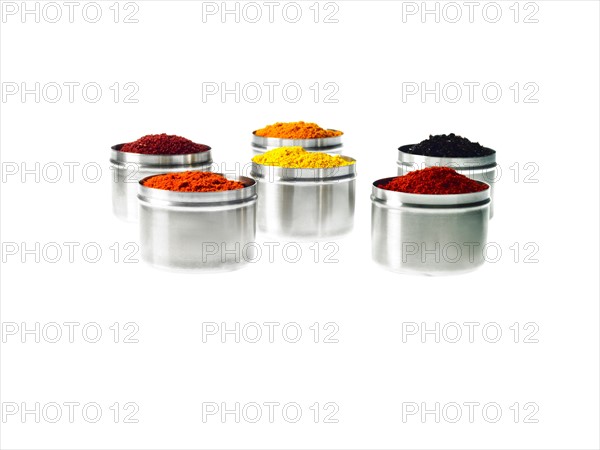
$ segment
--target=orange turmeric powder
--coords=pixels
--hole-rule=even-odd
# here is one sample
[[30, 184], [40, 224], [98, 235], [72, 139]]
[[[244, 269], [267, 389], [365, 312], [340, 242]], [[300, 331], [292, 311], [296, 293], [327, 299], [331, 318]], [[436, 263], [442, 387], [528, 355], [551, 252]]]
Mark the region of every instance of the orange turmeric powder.
[[265, 137], [287, 139], [305, 139], [326, 138], [338, 136], [344, 134], [340, 131], [321, 128], [321, 127], [315, 123], [309, 123], [300, 121], [298, 122], [287, 122], [289, 123], [280, 122], [270, 125], [256, 131], [256, 136]]
[[241, 189], [245, 187], [242, 183], [228, 179], [218, 174], [207, 172], [191, 171], [168, 173], [154, 176], [144, 181], [143, 185], [150, 188], [183, 192], [208, 192], [223, 191]]

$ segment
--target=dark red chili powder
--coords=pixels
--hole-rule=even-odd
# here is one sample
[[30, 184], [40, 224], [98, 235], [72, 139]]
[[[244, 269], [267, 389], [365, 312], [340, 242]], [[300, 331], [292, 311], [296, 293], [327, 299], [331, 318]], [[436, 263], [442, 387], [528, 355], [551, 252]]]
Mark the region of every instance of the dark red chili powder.
[[175, 135], [168, 135], [164, 133], [163, 134], [147, 135], [133, 142], [124, 144], [119, 151], [125, 152], [155, 155], [178, 155], [196, 153], [207, 151], [210, 147], [200, 144], [195, 143], [188, 139]]
[[422, 194], [432, 194], [437, 195], [470, 193], [482, 191], [490, 187], [486, 184], [471, 179], [457, 172], [453, 169], [448, 167], [430, 167], [420, 170], [412, 171], [405, 175], [394, 178], [385, 184], [378, 185], [379, 188], [400, 192]]
[[144, 186], [152, 188], [172, 191], [189, 192], [208, 192], [223, 191], [241, 189], [245, 187], [242, 183], [230, 180], [220, 175], [208, 172], [191, 171], [170, 173], [155, 176], [148, 179], [143, 183]]

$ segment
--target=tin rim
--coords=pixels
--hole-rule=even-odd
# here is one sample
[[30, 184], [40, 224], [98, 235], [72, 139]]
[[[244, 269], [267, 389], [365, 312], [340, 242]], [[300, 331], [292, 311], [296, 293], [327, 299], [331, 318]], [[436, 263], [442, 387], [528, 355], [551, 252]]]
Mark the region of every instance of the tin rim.
[[212, 164], [211, 147], [204, 151], [193, 153], [177, 155], [152, 155], [126, 152], [120, 151], [124, 144], [118, 144], [111, 147], [111, 151], [110, 162], [116, 164], [136, 163], [145, 166], [181, 166], [205, 164]]
[[264, 179], [267, 181], [321, 181], [351, 178], [356, 177], [356, 159], [346, 156], [340, 158], [353, 163], [348, 165], [329, 168], [286, 168], [277, 166], [265, 165], [254, 162], [252, 162], [251, 176], [258, 179]]
[[[328, 149], [337, 148], [342, 145], [341, 139], [343, 134], [336, 136], [325, 138], [299, 139], [289, 139], [268, 137], [256, 136], [256, 130], [252, 132], [252, 146], [262, 149], [267, 148], [274, 148], [292, 146], [300, 146], [307, 150], [314, 149]], [[340, 131], [338, 130], [328, 129], [328, 131]]]
[[[243, 203], [256, 198], [256, 181], [252, 178], [242, 176], [227, 178], [230, 180], [241, 182], [245, 187], [241, 189], [211, 192], [190, 192], [172, 191], [148, 187], [143, 184], [148, 179], [163, 174], [155, 174], [144, 178], [139, 181], [138, 194], [138, 199], [142, 201], [172, 205], [197, 206], [209, 205], [216, 206], [222, 204]], [[223, 176], [223, 174], [217, 173], [215, 174]]]
[[379, 202], [392, 206], [410, 206], [441, 207], [464, 206], [475, 206], [481, 204], [486, 204], [490, 202], [491, 184], [480, 182], [489, 187], [482, 191], [460, 194], [419, 194], [400, 192], [384, 189], [379, 187], [380, 185], [389, 182], [398, 176], [379, 179], [373, 182], [371, 199], [375, 202]]
[[490, 149], [493, 153], [489, 155], [476, 157], [436, 157], [407, 153], [406, 150], [417, 144], [411, 144], [402, 146], [398, 148], [398, 165], [407, 165], [420, 164], [427, 167], [434, 166], [443, 166], [464, 169], [478, 169], [496, 167], [496, 150]]

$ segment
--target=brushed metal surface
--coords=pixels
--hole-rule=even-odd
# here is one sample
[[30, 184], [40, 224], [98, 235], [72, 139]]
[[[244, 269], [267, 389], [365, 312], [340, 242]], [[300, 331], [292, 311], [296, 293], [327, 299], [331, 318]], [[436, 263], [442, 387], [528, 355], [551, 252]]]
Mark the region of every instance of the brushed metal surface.
[[138, 182], [146, 177], [163, 173], [176, 172], [191, 170], [210, 171], [212, 164], [211, 150], [197, 153], [182, 155], [149, 155], [124, 152], [119, 151], [124, 144], [119, 144], [112, 147], [110, 159], [111, 164], [112, 198], [113, 212], [119, 218], [126, 221], [135, 222], [138, 217]]
[[378, 186], [392, 179], [392, 177], [373, 182], [371, 198], [372, 204], [371, 226], [372, 256], [374, 261], [391, 270], [398, 272], [432, 275], [457, 274], [474, 270], [484, 263], [484, 248], [487, 242], [490, 200], [490, 189], [474, 193], [447, 195], [427, 195], [403, 193], [380, 189]]
[[[258, 194], [258, 227], [260, 231], [272, 235], [290, 238], [315, 239], [335, 236], [347, 233], [352, 230], [354, 221], [356, 173], [356, 164], [326, 169], [290, 169], [253, 163], [251, 175], [257, 180]], [[343, 157], [351, 162], [355, 159]]]
[[[299, 146], [308, 151], [318, 151], [333, 154], [340, 154], [342, 151], [342, 135], [327, 138], [305, 139], [290, 139], [274, 138], [257, 136], [254, 131], [252, 134], [252, 139], [251, 143], [254, 154], [260, 154], [278, 147], [291, 146]], [[334, 131], [338, 130], [330, 130]]]
[[233, 270], [256, 258], [255, 236], [256, 232], [256, 203], [257, 197], [255, 180], [247, 177], [235, 178], [244, 184], [245, 188], [236, 190], [216, 192], [176, 192], [150, 188], [143, 186], [143, 178], [138, 184], [138, 193], [140, 216], [140, 244], [141, 256], [144, 261], [159, 267], [178, 270], [216, 271]]

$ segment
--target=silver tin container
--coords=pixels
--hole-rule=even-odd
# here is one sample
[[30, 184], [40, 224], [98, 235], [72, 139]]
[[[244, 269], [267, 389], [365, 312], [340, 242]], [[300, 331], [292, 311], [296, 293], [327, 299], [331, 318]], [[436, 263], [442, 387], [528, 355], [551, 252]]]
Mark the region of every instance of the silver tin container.
[[487, 241], [490, 201], [490, 188], [476, 193], [444, 195], [428, 195], [397, 192], [378, 188], [395, 177], [376, 180], [372, 187], [372, 215], [371, 219], [372, 257], [378, 263], [393, 271], [431, 275], [456, 274], [473, 270], [484, 264], [484, 252]]
[[[266, 137], [256, 136], [256, 131], [252, 133], [252, 147], [254, 154], [260, 154], [273, 149], [281, 147], [296, 146], [302, 147], [308, 151], [315, 151], [333, 154], [341, 154], [342, 150], [342, 135], [328, 138], [302, 139], [287, 139]], [[330, 130], [334, 131], [338, 130]]]
[[412, 154], [405, 151], [414, 145], [406, 145], [398, 148], [398, 175], [404, 175], [411, 171], [436, 166], [444, 166], [453, 168], [458, 172], [472, 179], [483, 182], [490, 185], [490, 196], [492, 203], [490, 206], [490, 218], [493, 217], [493, 209], [494, 187], [497, 175], [496, 151], [487, 156], [475, 157], [455, 157], [451, 158], [441, 157], [432, 157]]
[[[353, 226], [355, 202], [356, 164], [331, 168], [303, 169], [285, 168], [258, 164], [253, 162], [251, 176], [257, 180], [258, 188], [258, 230], [271, 235], [293, 238], [308, 239], [317, 239], [344, 234], [352, 230]], [[341, 157], [349, 161], [356, 161], [352, 158]]]
[[237, 269], [256, 257], [256, 203], [257, 197], [255, 180], [247, 177], [239, 177], [235, 179], [247, 186], [242, 189], [214, 192], [177, 192], [146, 187], [142, 184], [147, 178], [139, 180], [140, 244], [141, 256], [144, 261], [159, 267], [178, 270], [219, 271]]
[[151, 155], [125, 152], [119, 151], [124, 144], [119, 144], [112, 147], [110, 159], [112, 174], [112, 201], [114, 214], [121, 219], [129, 221], [136, 221], [138, 217], [138, 204], [137, 197], [139, 180], [148, 176], [171, 172], [179, 172], [189, 170], [209, 171], [212, 164], [211, 149], [203, 152], [181, 155]]

